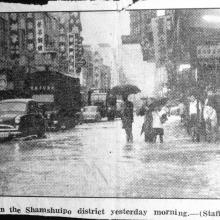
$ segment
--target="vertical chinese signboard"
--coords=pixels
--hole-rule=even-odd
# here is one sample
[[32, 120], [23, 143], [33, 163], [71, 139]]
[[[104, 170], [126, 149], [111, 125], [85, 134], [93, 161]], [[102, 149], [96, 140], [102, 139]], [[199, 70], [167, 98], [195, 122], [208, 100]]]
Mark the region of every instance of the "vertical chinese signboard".
[[35, 49], [35, 29], [34, 14], [32, 13], [27, 13], [26, 22], [26, 36], [27, 48], [28, 52], [32, 53]]
[[167, 18], [166, 16], [163, 16], [159, 17], [152, 19], [152, 25], [154, 41], [155, 55], [156, 63], [159, 67], [164, 65], [167, 59], [167, 24], [166, 20]]
[[142, 10], [144, 11], [140, 11], [141, 20], [139, 24], [137, 24], [141, 26], [141, 33], [140, 42], [144, 61], [151, 61], [155, 59], [154, 52], [154, 43], [152, 35], [151, 20], [156, 17], [156, 10]]
[[80, 13], [78, 12], [73, 12], [69, 14], [69, 30], [68, 41], [68, 45], [69, 71], [70, 74], [74, 74], [75, 77], [79, 77], [79, 74], [81, 70], [81, 68], [78, 68], [77, 65], [78, 60], [79, 56], [77, 53], [79, 52], [78, 47], [78, 41], [80, 41], [80, 33], [82, 29], [80, 19]]
[[45, 47], [44, 40], [45, 42], [44, 35], [44, 20], [42, 19], [38, 19], [35, 21], [36, 33], [36, 50], [40, 53], [44, 52], [45, 48], [43, 47]]
[[69, 68], [69, 72], [70, 74], [74, 74], [76, 73], [75, 70], [75, 34], [69, 34], [68, 37], [68, 44], [69, 52], [68, 50], [69, 65], [68, 64]]
[[71, 12], [69, 18], [69, 32], [72, 33], [80, 33], [80, 32], [82, 29], [80, 19], [80, 13], [78, 12]]
[[60, 20], [59, 25], [59, 63], [60, 69], [61, 71], [68, 72], [68, 64], [66, 63], [67, 59], [67, 47], [66, 43], [67, 41], [66, 34], [65, 23], [64, 25], [65, 21], [66, 20]]
[[206, 87], [211, 89], [212, 91], [216, 91], [220, 86], [220, 77], [219, 73], [220, 59], [220, 44], [216, 43], [211, 42], [213, 43], [198, 45], [197, 48], [197, 67], [199, 70], [199, 75], [197, 75], [197, 77], [200, 81], [200, 85], [201, 84], [203, 83]]
[[18, 15], [19, 17], [18, 13], [9, 13], [9, 31], [10, 41], [9, 39], [10, 47], [10, 57], [12, 61], [18, 61], [19, 57], [20, 57], [19, 40], [19, 28], [18, 24], [19, 20]]

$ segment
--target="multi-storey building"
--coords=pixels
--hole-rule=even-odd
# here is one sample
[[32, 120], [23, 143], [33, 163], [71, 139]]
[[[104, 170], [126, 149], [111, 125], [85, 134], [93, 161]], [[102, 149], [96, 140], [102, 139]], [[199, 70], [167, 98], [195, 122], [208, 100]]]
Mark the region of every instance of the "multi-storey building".
[[156, 10], [137, 10], [133, 11], [130, 11], [130, 35], [124, 36], [122, 36], [122, 43], [125, 44], [141, 44], [141, 48], [143, 57], [143, 60], [148, 61], [150, 61], [154, 59], [154, 44], [153, 33], [151, 24], [152, 18], [156, 18]]
[[93, 57], [91, 46], [89, 45], [83, 45], [84, 50], [84, 54], [83, 56], [86, 62], [85, 66], [82, 67], [81, 76], [81, 85], [85, 87], [87, 91], [93, 87], [93, 64], [92, 55]]
[[101, 68], [101, 74], [100, 81], [101, 79], [100, 84], [100, 89], [104, 90], [108, 91], [106, 90], [110, 89], [111, 83], [111, 69], [110, 67], [106, 65], [102, 65]]
[[[151, 89], [141, 89], [150, 95], [152, 95], [152, 90], [154, 90], [154, 95], [158, 96], [165, 95], [159, 93], [166, 85], [167, 77], [167, 73], [165, 67], [166, 62], [168, 57], [168, 47], [170, 38], [169, 36], [171, 29], [171, 24], [172, 20], [169, 14], [157, 16], [157, 10], [135, 10], [130, 12], [130, 36], [122, 36], [122, 44], [123, 50], [133, 50], [133, 54], [137, 54], [134, 59], [136, 60], [136, 64], [139, 63], [139, 67], [137, 64], [133, 71], [133, 74], [138, 74], [141, 79], [138, 83], [136, 79], [132, 80], [137, 83], [143, 88], [143, 83], [147, 85], [150, 81], [151, 86], [147, 86]], [[139, 53], [142, 55], [142, 60], [138, 60], [136, 59], [140, 59]], [[130, 65], [133, 67], [135, 63], [132, 64], [133, 60], [132, 60]], [[133, 77], [129, 74], [131, 79]], [[125, 65], [125, 70], [127, 68]], [[146, 78], [148, 79], [146, 82]]]
[[[199, 82], [199, 86], [201, 90], [209, 89], [217, 91], [220, 86], [220, 77], [219, 73], [220, 67], [219, 60], [220, 56], [219, 53], [220, 37], [219, 39], [220, 30], [219, 32], [220, 24], [215, 20], [220, 14], [220, 10], [216, 9], [204, 9], [198, 10], [186, 9], [184, 10], [176, 10], [172, 12], [175, 19], [173, 23], [173, 28], [172, 32], [173, 34], [172, 55], [169, 62], [170, 74], [174, 73], [172, 78], [176, 78], [173, 83], [173, 85], [177, 84], [178, 79], [183, 82], [185, 77], [188, 76], [188, 81], [192, 83], [193, 81], [195, 86], [196, 81]], [[187, 66], [188, 72], [183, 68]], [[188, 83], [188, 86], [194, 87], [193, 86]], [[214, 15], [214, 21], [212, 19]]]
[[[117, 63], [116, 52], [109, 44], [105, 43], [101, 43], [99, 44], [97, 49], [101, 56], [102, 56], [103, 60], [103, 64], [109, 67], [110, 69], [110, 74], [111, 74], [108, 78], [106, 82], [109, 88], [115, 86], [119, 84], [119, 75]], [[107, 82], [110, 78], [110, 85], [108, 85], [109, 81], [108, 84]]]
[[103, 56], [102, 58], [101, 54], [97, 51], [96, 50], [93, 56], [93, 85], [95, 89], [101, 89], [106, 90], [110, 89], [111, 85], [111, 70], [110, 66], [106, 65], [104, 65], [103, 60]]
[[58, 66], [59, 38], [59, 22], [57, 18], [53, 17], [54, 16], [48, 13], [44, 12], [42, 13], [38, 13], [34, 14], [35, 18], [35, 32], [36, 46], [35, 63], [35, 67], [40, 70], [46, 68], [44, 67], [48, 67], [52, 70], [57, 70]]
[[104, 63], [102, 63], [103, 61], [101, 55], [97, 52], [99, 51], [95, 51], [93, 55], [93, 85], [95, 89], [99, 89], [101, 86], [100, 81], [101, 83], [101, 65]]
[[7, 79], [7, 84], [10, 85], [10, 90], [20, 90], [24, 87], [24, 83], [27, 78], [29, 74], [38, 70], [44, 70], [46, 67], [52, 70], [57, 70], [58, 64], [58, 33], [58, 20], [50, 13], [43, 12], [41, 13], [1, 13], [0, 16], [0, 58], [0, 71], [4, 69], [4, 73]]

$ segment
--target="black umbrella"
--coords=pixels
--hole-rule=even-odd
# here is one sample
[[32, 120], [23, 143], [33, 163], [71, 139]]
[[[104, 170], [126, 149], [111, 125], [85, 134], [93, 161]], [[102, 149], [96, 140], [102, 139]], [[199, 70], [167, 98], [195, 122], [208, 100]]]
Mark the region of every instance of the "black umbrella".
[[113, 87], [110, 91], [111, 94], [116, 95], [125, 95], [136, 94], [142, 91], [136, 86], [131, 84], [126, 84], [124, 85], [120, 85]]
[[162, 106], [166, 105], [166, 104], [168, 100], [168, 98], [162, 98], [158, 99], [153, 102], [149, 105], [150, 108], [154, 108], [158, 106]]

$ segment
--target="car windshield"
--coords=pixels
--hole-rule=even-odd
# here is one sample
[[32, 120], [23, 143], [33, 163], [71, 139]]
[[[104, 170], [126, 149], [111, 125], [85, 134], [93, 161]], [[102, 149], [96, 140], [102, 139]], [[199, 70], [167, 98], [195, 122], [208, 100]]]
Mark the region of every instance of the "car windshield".
[[96, 112], [97, 110], [97, 106], [89, 106], [84, 108], [84, 112]]
[[2, 102], [4, 103], [0, 103], [0, 114], [12, 113], [19, 112], [25, 112], [26, 110], [26, 103], [22, 102]]

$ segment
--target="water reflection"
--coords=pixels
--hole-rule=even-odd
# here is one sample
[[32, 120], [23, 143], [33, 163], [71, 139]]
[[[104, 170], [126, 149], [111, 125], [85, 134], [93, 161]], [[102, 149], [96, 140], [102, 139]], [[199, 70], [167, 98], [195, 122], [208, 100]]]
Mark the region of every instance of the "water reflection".
[[84, 124], [68, 131], [53, 133], [48, 133], [48, 138], [36, 140], [9, 142], [0, 145], [1, 154], [0, 157], [0, 165], [1, 194], [6, 195], [69, 196], [121, 196], [153, 198], [168, 198], [186, 197], [190, 198], [202, 197], [211, 197], [215, 193], [220, 197], [220, 175], [217, 170], [220, 165], [220, 151], [219, 144], [205, 144], [201, 143], [193, 144], [183, 135], [171, 135], [171, 131], [167, 129], [166, 136], [164, 144], [152, 144], [144, 143], [143, 139], [140, 135], [141, 122], [134, 125], [134, 135], [135, 139], [133, 144], [126, 144], [124, 130], [122, 130], [120, 121], [110, 122], [111, 123], [104, 122], [89, 124]]

